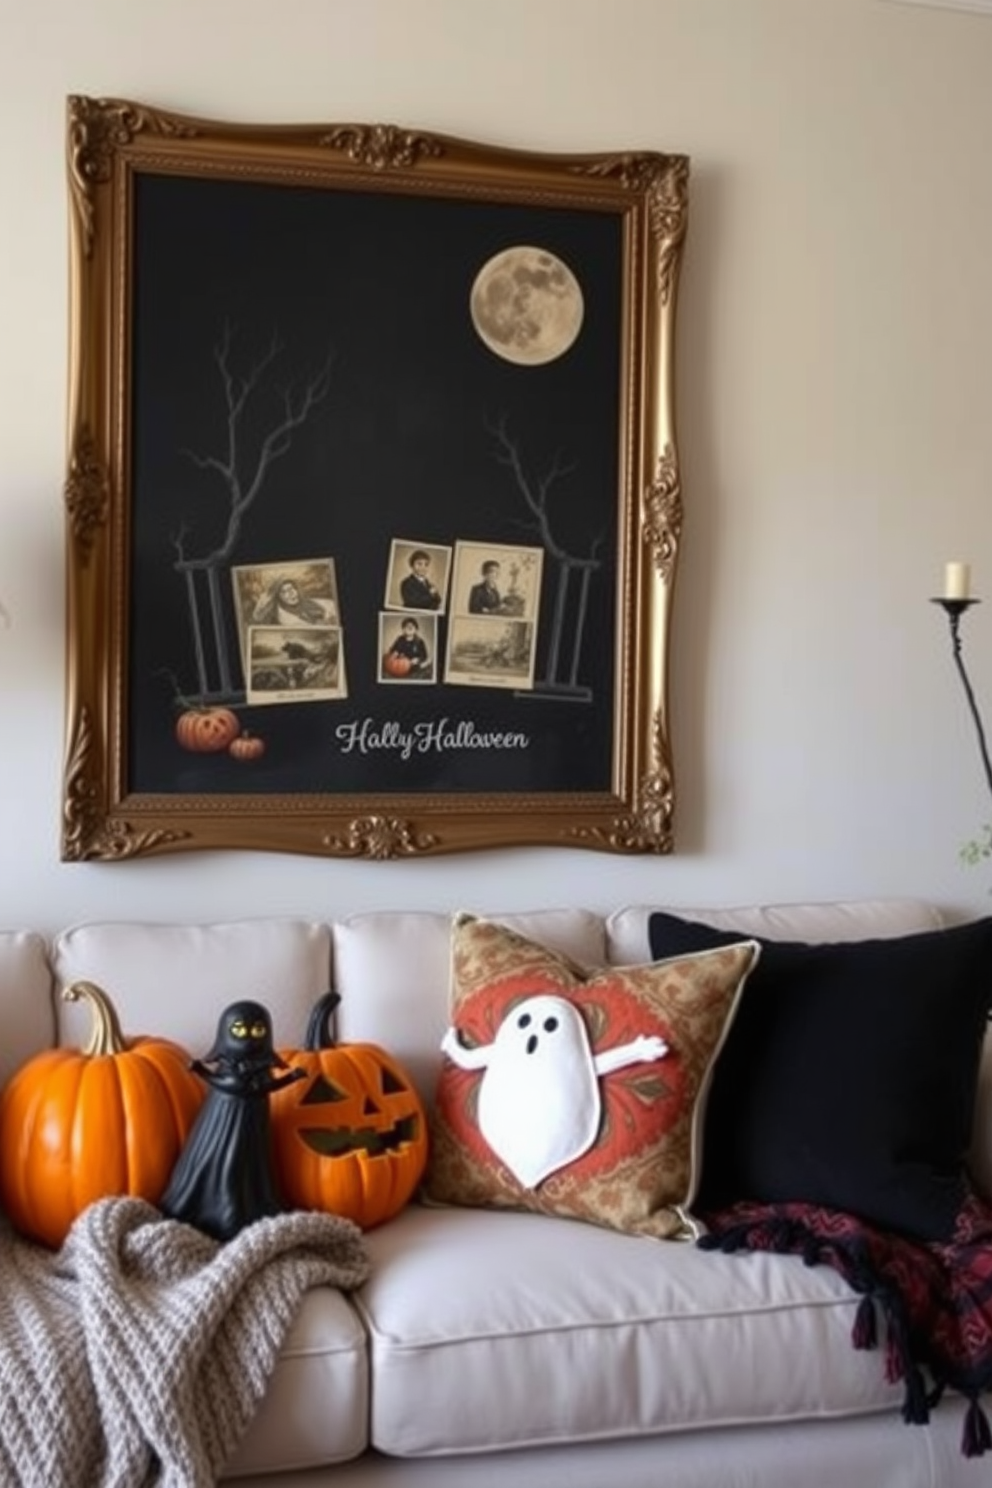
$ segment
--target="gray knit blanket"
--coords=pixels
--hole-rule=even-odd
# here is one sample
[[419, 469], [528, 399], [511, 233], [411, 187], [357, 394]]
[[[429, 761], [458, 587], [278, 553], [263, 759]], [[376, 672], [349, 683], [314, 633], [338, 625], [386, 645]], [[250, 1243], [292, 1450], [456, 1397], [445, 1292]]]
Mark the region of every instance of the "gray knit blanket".
[[78, 1218], [61, 1250], [55, 1254], [16, 1237], [0, 1220], [0, 1484], [13, 1488], [212, 1488], [249, 1424], [307, 1289], [322, 1286], [352, 1289], [367, 1278], [370, 1263], [359, 1227], [328, 1215], [300, 1211], [260, 1220], [223, 1245], [136, 1199], [112, 1198], [92, 1205]]

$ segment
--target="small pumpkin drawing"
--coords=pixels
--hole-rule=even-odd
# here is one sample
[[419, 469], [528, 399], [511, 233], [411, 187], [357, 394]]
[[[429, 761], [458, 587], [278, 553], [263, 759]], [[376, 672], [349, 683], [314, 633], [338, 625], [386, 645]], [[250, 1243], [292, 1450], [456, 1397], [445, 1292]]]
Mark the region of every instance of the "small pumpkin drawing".
[[226, 751], [241, 732], [241, 726], [236, 713], [226, 707], [216, 706], [193, 706], [185, 709], [177, 719], [175, 730], [177, 740], [183, 748], [197, 753]]
[[91, 1203], [103, 1197], [130, 1195], [157, 1204], [202, 1103], [205, 1089], [191, 1068], [188, 1052], [170, 1040], [148, 1036], [125, 1038], [110, 997], [94, 983], [82, 980], [64, 988], [62, 999], [87, 1003], [93, 1020], [90, 1038], [83, 1049], [64, 1047], [43, 1051], [26, 1061], [9, 1079], [0, 1098], [0, 1203], [18, 1231], [53, 1248], [62, 1244], [74, 1219]]
[[259, 736], [250, 734], [246, 731], [240, 734], [228, 744], [228, 753], [236, 760], [243, 762], [249, 762], [261, 758], [265, 752], [265, 741]]
[[303, 1070], [308, 1078], [271, 1096], [271, 1124], [277, 1176], [287, 1204], [321, 1210], [349, 1218], [366, 1230], [393, 1217], [412, 1197], [426, 1166], [428, 1143], [426, 1113], [418, 1092], [401, 1064], [378, 1045], [362, 1042], [334, 1044], [329, 1022], [340, 997], [331, 991], [320, 998], [311, 1011], [303, 1048], [279, 1051], [290, 1066]]

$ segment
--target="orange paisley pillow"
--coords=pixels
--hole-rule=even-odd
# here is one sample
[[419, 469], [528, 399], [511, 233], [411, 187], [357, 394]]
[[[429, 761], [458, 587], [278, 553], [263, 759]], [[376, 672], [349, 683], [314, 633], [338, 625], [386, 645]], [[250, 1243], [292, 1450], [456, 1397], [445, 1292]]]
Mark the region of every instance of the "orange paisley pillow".
[[752, 941], [645, 965], [585, 970], [562, 955], [497, 924], [464, 913], [453, 921], [450, 1018], [432, 1118], [431, 1152], [425, 1184], [425, 1199], [439, 1203], [516, 1208], [581, 1219], [620, 1230], [663, 1238], [690, 1238], [699, 1231], [690, 1213], [699, 1183], [704, 1108], [712, 1070], [760, 947]]

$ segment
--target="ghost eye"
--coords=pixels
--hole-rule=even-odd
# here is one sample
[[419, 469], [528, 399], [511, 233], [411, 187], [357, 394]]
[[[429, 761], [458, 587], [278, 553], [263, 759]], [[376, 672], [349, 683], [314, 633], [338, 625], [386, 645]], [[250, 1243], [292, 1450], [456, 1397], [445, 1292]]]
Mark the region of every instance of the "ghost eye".
[[252, 1025], [250, 1032], [252, 1037], [258, 1039], [264, 1038], [267, 1033], [266, 1025], [260, 1022], [257, 1022]]
[[248, 1037], [248, 1030], [245, 1024], [242, 1020], [236, 1020], [230, 1026], [230, 1034], [235, 1038], [242, 1039]]
[[558, 1019], [553, 1016], [549, 1016], [545, 1021], [543, 1025], [545, 1031], [550, 1033], [556, 1030], [558, 1026]]
[[518, 1027], [525, 1028], [529, 1026], [532, 1020], [530, 1013], [523, 1013], [518, 1019]]

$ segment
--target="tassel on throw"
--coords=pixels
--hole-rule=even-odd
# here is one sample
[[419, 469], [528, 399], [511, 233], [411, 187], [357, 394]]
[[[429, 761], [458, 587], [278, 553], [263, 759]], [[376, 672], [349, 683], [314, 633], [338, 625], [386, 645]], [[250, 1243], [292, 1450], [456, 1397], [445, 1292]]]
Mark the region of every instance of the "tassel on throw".
[[859, 1303], [852, 1331], [852, 1344], [856, 1350], [867, 1350], [875, 1348], [877, 1344], [877, 1318], [874, 1298], [870, 1295], [864, 1295]]
[[972, 1397], [966, 1413], [962, 1435], [962, 1452], [965, 1457], [977, 1457], [983, 1455], [992, 1448], [992, 1432], [987, 1415], [976, 1397]]

